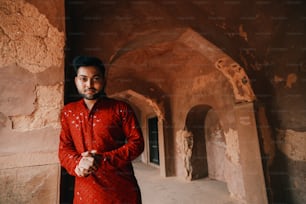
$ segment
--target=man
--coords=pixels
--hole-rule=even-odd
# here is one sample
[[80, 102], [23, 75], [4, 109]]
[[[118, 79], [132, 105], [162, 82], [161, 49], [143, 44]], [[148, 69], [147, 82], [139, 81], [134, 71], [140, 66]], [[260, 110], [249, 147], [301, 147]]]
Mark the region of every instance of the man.
[[129, 105], [123, 102], [108, 98], [104, 95], [105, 77], [105, 69], [101, 60], [95, 57], [79, 56], [73, 60], [73, 65], [76, 72], [75, 83], [79, 93], [84, 99], [66, 105], [62, 110], [61, 115], [61, 123], [62, 127], [60, 135], [59, 152], [59, 157], [61, 165], [66, 169], [69, 174], [75, 176], [74, 204], [112, 203], [119, 204], [135, 204], [141, 203], [141, 196], [139, 187], [135, 177], [131, 161], [138, 157], [142, 152], [144, 148], [144, 144], [143, 137], [134, 113]]

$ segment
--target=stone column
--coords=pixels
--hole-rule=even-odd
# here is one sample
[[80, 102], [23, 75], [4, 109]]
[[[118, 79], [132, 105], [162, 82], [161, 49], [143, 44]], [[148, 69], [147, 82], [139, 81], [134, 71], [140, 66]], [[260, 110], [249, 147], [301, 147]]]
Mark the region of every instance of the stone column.
[[266, 191], [263, 171], [260, 150], [257, 131], [255, 118], [254, 111], [253, 103], [244, 103], [242, 104], [237, 104], [235, 107], [235, 114], [237, 125], [238, 136], [240, 161], [241, 165], [242, 179], [245, 191], [246, 203], [255, 204], [268, 204]]
[[[64, 0], [41, 1], [7, 0], [0, 0], [0, 39], [1, 43], [0, 68], [0, 185], [0, 203], [11, 204], [11, 203], [54, 204], [59, 202], [60, 168], [57, 155], [60, 128], [59, 117], [60, 110], [63, 104], [64, 53], [65, 37], [63, 29], [64, 19]], [[59, 23], [55, 19], [61, 19]]]

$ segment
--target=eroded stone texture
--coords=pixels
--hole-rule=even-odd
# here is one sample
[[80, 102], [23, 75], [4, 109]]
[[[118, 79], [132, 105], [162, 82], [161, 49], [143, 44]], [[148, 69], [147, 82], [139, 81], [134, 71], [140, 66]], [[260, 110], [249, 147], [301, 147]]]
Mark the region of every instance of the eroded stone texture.
[[299, 132], [292, 130], [280, 130], [278, 131], [277, 140], [277, 146], [286, 156], [295, 161], [306, 161], [306, 150], [305, 152], [306, 144], [306, 132]]
[[239, 165], [239, 153], [240, 155], [239, 149], [238, 132], [232, 129], [231, 128], [228, 132], [224, 132], [224, 134], [226, 142], [226, 154], [228, 158], [233, 164], [238, 165]]
[[227, 182], [227, 186], [229, 190], [230, 195], [238, 200], [237, 202], [244, 203], [242, 204], [247, 204], [249, 203], [245, 203], [246, 192], [243, 179], [242, 178], [242, 172], [241, 165], [239, 164], [237, 165], [233, 163], [228, 159], [225, 159], [225, 162], [224, 167], [226, 170], [224, 173], [225, 179]]
[[58, 203], [59, 181], [60, 170], [57, 155], [59, 128], [59, 112], [63, 103], [63, 64], [64, 32], [59, 32], [57, 28], [50, 24], [46, 16], [38, 11], [35, 6], [23, 0], [0, 0], [0, 90], [1, 94], [0, 107], [0, 203], [14, 204], [19, 203], [44, 203], [51, 204]]
[[298, 77], [296, 73], [289, 73], [286, 77], [286, 78], [276, 75], [274, 76], [273, 81], [276, 84], [274, 85], [281, 83], [283, 83], [286, 88], [293, 88], [293, 85], [297, 83]]
[[0, 128], [1, 128], [5, 127], [7, 122], [7, 118], [5, 114], [4, 116], [4, 114], [0, 112]]
[[240, 153], [238, 137], [238, 133], [236, 130], [230, 129], [228, 130], [230, 131], [224, 133], [226, 147], [225, 151], [224, 168], [225, 169], [224, 174], [225, 179], [227, 183], [230, 194], [241, 202], [243, 203], [246, 199], [246, 195], [243, 177], [241, 176], [243, 173], [240, 161]]
[[[45, 127], [47, 128], [37, 129], [30, 131], [23, 132], [19, 131], [13, 131], [8, 128], [1, 128], [0, 131], [1, 140], [0, 147], [0, 161], [2, 164], [1, 168], [12, 168], [18, 166], [18, 167], [23, 165], [28, 166], [32, 164], [35, 165], [39, 165], [39, 162], [44, 164], [52, 162], [53, 163], [58, 160], [57, 155], [52, 159], [51, 157], [42, 155], [47, 154], [52, 154], [57, 152], [60, 129], [55, 129], [52, 127]], [[38, 156], [41, 152], [41, 156]], [[24, 160], [20, 158], [26, 159]]]
[[201, 53], [209, 59], [214, 64], [216, 69], [220, 70], [229, 81], [232, 86], [236, 102], [245, 102], [245, 101], [249, 102], [254, 101], [256, 97], [252, 90], [250, 82], [243, 68], [229, 57], [227, 56], [218, 48], [200, 35], [190, 29], [184, 33], [180, 36], [179, 40], [183, 42], [187, 47], [191, 47]]
[[246, 101], [250, 102], [254, 100], [255, 100], [255, 94], [254, 94], [252, 89], [248, 78], [243, 68], [238, 64], [234, 62], [228, 58], [222, 58], [217, 61], [215, 65], [217, 69], [219, 69], [229, 80], [232, 85], [235, 97], [237, 101]]
[[287, 77], [286, 87], [288, 88], [292, 88], [292, 86], [296, 83], [298, 78], [296, 74], [294, 73], [290, 73]]
[[35, 89], [35, 76], [28, 71], [21, 68], [15, 66], [3, 67], [0, 66], [0, 90], [1, 94], [0, 101], [0, 111], [7, 116], [22, 115], [26, 115], [31, 114], [34, 110], [34, 103], [36, 98], [34, 93]]
[[35, 111], [31, 115], [21, 116], [12, 116], [11, 119], [13, 123], [13, 129], [21, 131], [27, 131], [40, 128], [46, 127], [50, 127], [59, 128], [59, 117], [60, 111], [62, 104], [62, 88], [63, 90], [62, 84], [58, 84], [54, 86], [36, 86], [36, 94]]
[[45, 204], [53, 204], [58, 203], [58, 185], [59, 173], [60, 169], [58, 164], [49, 164], [51, 165], [34, 166], [28, 167], [24, 167], [5, 169], [0, 169], [0, 203], [7, 204], [25, 203], [38, 204], [44, 203]]
[[1, 0], [0, 19], [0, 47], [1, 51], [0, 58], [0, 67], [7, 66], [13, 64], [15, 64], [33, 73], [42, 72], [51, 66], [60, 64], [62, 63], [63, 53], [64, 36], [63, 32], [60, 32], [48, 22], [48, 19], [43, 15], [32, 5], [21, 0]]
[[183, 161], [183, 165], [185, 174], [185, 179], [187, 180], [191, 180], [192, 178], [192, 169], [193, 171], [191, 160], [193, 145], [194, 141], [193, 140], [193, 135], [192, 133], [185, 130], [179, 130], [176, 134], [176, 140], [178, 147], [178, 152], [181, 157]]
[[[193, 82], [191, 91], [193, 92], [200, 91], [204, 88], [202, 87], [209, 87], [210, 84], [213, 84], [218, 83], [218, 74], [214, 72], [208, 74], [196, 76], [193, 78]], [[217, 91], [215, 90], [209, 90], [208, 88], [207, 92], [213, 94], [214, 91]]]

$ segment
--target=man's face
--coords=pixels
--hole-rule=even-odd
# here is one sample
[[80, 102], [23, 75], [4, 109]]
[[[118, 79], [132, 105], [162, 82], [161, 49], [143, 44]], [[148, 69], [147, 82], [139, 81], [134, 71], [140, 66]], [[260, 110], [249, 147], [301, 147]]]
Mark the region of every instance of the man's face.
[[81, 66], [78, 70], [77, 75], [75, 78], [75, 83], [78, 91], [80, 95], [84, 98], [88, 100], [94, 100], [98, 98], [100, 93], [103, 91], [105, 80], [101, 73], [100, 73], [99, 69], [93, 66]]

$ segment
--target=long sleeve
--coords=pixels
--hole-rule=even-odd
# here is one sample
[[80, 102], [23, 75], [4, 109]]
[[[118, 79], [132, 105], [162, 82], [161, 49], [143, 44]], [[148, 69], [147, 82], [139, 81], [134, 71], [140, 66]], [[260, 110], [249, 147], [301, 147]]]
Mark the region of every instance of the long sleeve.
[[72, 137], [70, 133], [66, 118], [65, 117], [65, 111], [63, 110], [61, 114], [61, 126], [60, 138], [58, 156], [59, 156], [60, 164], [66, 169], [68, 173], [74, 176], [76, 176], [74, 170], [76, 166], [81, 158], [77, 151], [76, 151]]
[[136, 158], [143, 152], [144, 148], [144, 143], [143, 136], [136, 117], [132, 109], [127, 105], [123, 105], [125, 106], [120, 106], [118, 113], [122, 123], [122, 129], [124, 134], [126, 138], [126, 144], [125, 144], [117, 149], [111, 150], [113, 151], [106, 152], [102, 154], [110, 164], [111, 166], [119, 168], [124, 166], [126, 165]]

